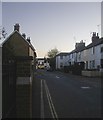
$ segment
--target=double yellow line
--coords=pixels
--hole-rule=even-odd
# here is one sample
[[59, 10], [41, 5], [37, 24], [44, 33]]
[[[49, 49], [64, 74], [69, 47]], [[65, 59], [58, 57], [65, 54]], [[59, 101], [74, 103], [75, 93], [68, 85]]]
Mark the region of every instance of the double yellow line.
[[44, 82], [44, 87], [46, 92], [47, 100], [48, 98], [49, 107], [51, 112], [52, 118], [58, 120], [58, 116], [55, 109], [51, 96], [46, 82], [45, 80], [41, 80], [41, 118], [45, 117], [44, 116], [44, 110], [43, 112], [44, 107], [43, 98], [43, 84]]

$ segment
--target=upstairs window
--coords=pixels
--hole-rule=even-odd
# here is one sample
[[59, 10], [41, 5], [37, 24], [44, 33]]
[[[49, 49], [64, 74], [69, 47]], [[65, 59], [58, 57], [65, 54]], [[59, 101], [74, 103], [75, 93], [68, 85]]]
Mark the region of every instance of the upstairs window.
[[96, 53], [95, 52], [95, 47], [92, 47], [92, 54]]
[[60, 59], [63, 59], [63, 56], [60, 56]]

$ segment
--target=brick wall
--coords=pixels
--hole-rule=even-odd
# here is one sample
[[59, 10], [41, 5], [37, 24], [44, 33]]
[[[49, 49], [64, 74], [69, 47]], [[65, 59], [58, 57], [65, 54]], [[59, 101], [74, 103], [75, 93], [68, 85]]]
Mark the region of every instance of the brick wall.
[[17, 72], [17, 76], [22, 77], [27, 77], [25, 76], [29, 77], [31, 73], [31, 66], [30, 61], [18, 61], [16, 65], [17, 65], [17, 70], [16, 68]]
[[16, 92], [16, 110], [17, 118], [31, 118], [32, 116], [32, 85], [31, 78], [29, 77], [18, 77], [17, 81]]
[[17, 81], [16, 84], [16, 110], [17, 118], [31, 118], [32, 116], [32, 78], [33, 80], [32, 75], [33, 71], [32, 70], [32, 57], [28, 56], [30, 57], [17, 57], [16, 60], [17, 61], [16, 68]]

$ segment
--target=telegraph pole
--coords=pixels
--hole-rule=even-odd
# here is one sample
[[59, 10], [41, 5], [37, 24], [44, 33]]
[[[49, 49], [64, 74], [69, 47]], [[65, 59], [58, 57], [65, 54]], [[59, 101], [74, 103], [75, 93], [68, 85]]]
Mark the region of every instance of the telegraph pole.
[[100, 35], [100, 28], [101, 24], [98, 24], [97, 27], [98, 31], [98, 35]]

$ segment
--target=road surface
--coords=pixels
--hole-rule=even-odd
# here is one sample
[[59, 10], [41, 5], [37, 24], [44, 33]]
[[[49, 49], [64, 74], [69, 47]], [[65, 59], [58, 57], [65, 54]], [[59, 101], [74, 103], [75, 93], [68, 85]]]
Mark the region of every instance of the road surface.
[[101, 85], [100, 83], [101, 79], [99, 78], [91, 78], [74, 75], [71, 75], [71, 74], [54, 71], [55, 72], [49, 72], [45, 70], [37, 70], [35, 79], [33, 82], [33, 118], [57, 118], [55, 119], [64, 118], [101, 118]]

